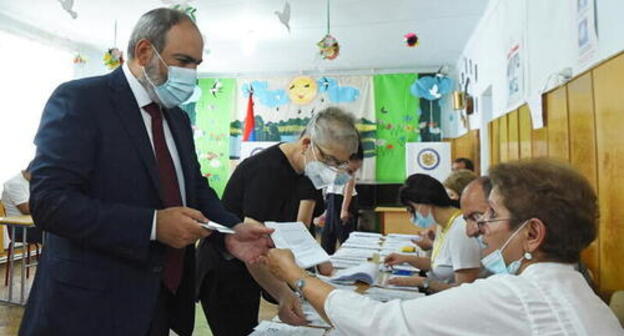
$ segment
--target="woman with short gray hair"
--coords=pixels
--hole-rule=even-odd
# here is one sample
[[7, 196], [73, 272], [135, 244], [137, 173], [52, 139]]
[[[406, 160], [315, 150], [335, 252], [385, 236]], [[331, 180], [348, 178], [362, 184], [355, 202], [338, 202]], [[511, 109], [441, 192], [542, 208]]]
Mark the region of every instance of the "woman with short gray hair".
[[[228, 181], [222, 199], [226, 208], [243, 220], [288, 222], [301, 221], [308, 227], [311, 223], [317, 203], [322, 202], [321, 189], [338, 181], [345, 181], [343, 174], [350, 156], [357, 151], [358, 139], [354, 118], [339, 108], [331, 107], [319, 112], [313, 116], [297, 141], [278, 144], [248, 158], [239, 164]], [[246, 265], [240, 261], [227, 259], [211, 244], [207, 244], [203, 240], [198, 251], [199, 296], [212, 332], [217, 336], [224, 335], [228, 336], [247, 335], [252, 332], [257, 323], [261, 287], [279, 302], [279, 316], [282, 321], [297, 325], [307, 323], [298, 302], [286, 283], [275, 278], [261, 265]], [[330, 263], [319, 266], [320, 273], [327, 275], [333, 270]]]

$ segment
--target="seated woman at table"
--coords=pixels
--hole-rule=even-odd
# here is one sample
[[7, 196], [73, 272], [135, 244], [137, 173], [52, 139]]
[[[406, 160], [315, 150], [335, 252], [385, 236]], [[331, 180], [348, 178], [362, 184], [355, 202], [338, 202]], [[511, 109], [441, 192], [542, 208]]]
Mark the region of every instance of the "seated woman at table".
[[452, 202], [442, 184], [433, 177], [423, 174], [415, 174], [408, 177], [399, 192], [401, 203], [405, 205], [411, 216], [411, 222], [418, 227], [425, 229], [435, 228], [437, 231], [430, 257], [423, 257], [394, 253], [387, 256], [385, 262], [390, 266], [407, 263], [427, 273], [427, 277], [414, 276], [408, 277], [398, 277], [390, 279], [389, 283], [394, 285], [423, 287], [427, 292], [438, 292], [460, 284], [473, 282], [478, 276], [481, 270], [480, 258], [481, 254], [480, 246], [477, 241], [466, 236], [465, 231], [466, 224], [459, 209], [452, 206]]
[[490, 207], [478, 227], [485, 245], [483, 265], [496, 275], [444, 291], [438, 294], [406, 301], [377, 302], [350, 291], [339, 290], [309, 275], [297, 266], [290, 251], [273, 249], [265, 260], [274, 274], [298, 290], [341, 334], [350, 335], [601, 335], [624, 335], [624, 331], [610, 309], [591, 289], [580, 273], [573, 269], [573, 264], [579, 261], [581, 251], [595, 239], [598, 214], [596, 195], [587, 180], [569, 166], [548, 161], [533, 160], [500, 164], [491, 169], [490, 174], [494, 187], [489, 198]]

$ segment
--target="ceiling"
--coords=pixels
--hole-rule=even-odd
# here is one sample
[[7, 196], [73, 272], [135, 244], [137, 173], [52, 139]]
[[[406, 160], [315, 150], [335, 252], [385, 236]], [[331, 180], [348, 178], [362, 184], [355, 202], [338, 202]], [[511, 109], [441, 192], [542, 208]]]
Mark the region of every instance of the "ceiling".
[[[332, 61], [322, 60], [315, 45], [326, 33], [326, 0], [289, 0], [291, 7], [290, 33], [280, 23], [274, 12], [282, 9], [286, 0], [195, 0], [190, 3], [197, 8], [197, 21], [206, 38], [207, 53], [199, 70], [204, 73], [235, 74], [324, 71], [384, 71], [401, 70], [426, 71], [455, 63], [468, 39], [485, 10], [489, 0], [331, 0], [331, 34], [337, 38], [341, 47], [340, 56]], [[163, 0], [74, 0], [74, 9], [79, 15], [74, 20], [62, 8], [58, 0], [0, 0], [0, 13], [48, 32], [73, 41], [90, 45], [103, 51], [114, 44], [115, 20], [118, 27], [117, 45], [124, 49], [133, 26], [141, 14], [153, 8], [163, 6]], [[413, 31], [419, 36], [420, 46], [413, 48], [404, 46], [403, 35]]]

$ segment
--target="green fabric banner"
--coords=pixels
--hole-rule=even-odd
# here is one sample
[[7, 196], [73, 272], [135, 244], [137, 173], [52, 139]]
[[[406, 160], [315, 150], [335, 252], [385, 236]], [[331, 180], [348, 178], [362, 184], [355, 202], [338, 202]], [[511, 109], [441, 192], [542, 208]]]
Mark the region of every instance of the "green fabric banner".
[[405, 148], [406, 142], [416, 142], [420, 141], [418, 122], [420, 115], [420, 109], [419, 98], [412, 95], [409, 88], [418, 78], [418, 74], [389, 74], [374, 76], [374, 91], [377, 128], [376, 133], [376, 180], [383, 182], [403, 183], [406, 177]]
[[197, 153], [203, 175], [208, 178], [210, 185], [217, 193], [221, 197], [230, 174], [229, 151], [229, 142], [230, 122], [234, 111], [236, 83], [234, 79], [203, 78], [198, 80], [202, 95], [194, 108], [195, 116], [189, 112], [194, 130], [194, 135]]

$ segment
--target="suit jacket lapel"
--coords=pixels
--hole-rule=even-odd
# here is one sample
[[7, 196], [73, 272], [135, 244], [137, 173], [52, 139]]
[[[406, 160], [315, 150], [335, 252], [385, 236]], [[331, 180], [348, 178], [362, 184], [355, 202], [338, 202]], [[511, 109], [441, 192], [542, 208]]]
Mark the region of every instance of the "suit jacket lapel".
[[137, 150], [160, 197], [161, 193], [158, 173], [156, 169], [156, 163], [153, 151], [146, 128], [141, 115], [139, 107], [121, 68], [121, 66], [110, 75], [110, 83], [113, 94], [113, 110], [119, 117], [130, 138], [133, 145]]

